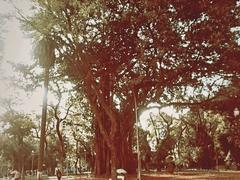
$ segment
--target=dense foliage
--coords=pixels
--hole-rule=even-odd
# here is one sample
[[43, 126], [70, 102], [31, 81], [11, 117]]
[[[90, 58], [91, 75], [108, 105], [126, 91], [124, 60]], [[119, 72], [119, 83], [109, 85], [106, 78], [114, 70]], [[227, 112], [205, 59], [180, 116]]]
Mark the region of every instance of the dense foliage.
[[154, 1], [138, 0], [104, 1], [100, 0], [90, 1], [61, 1], [53, 0], [49, 1], [37, 0], [36, 5], [37, 13], [24, 22], [37, 40], [43, 36], [55, 42], [56, 59], [54, 67], [58, 74], [68, 77], [78, 91], [83, 91], [94, 115], [95, 145], [96, 158], [95, 156], [95, 173], [100, 174], [112, 172], [113, 178], [116, 167], [123, 167], [130, 171], [129, 161], [133, 160], [132, 151], [132, 143], [134, 119], [134, 108], [133, 97], [136, 96], [138, 107], [143, 107], [151, 102], [155, 102], [179, 105], [190, 105], [212, 100], [219, 88], [226, 86], [234, 79], [238, 79], [240, 70], [238, 37], [239, 33], [239, 1], [233, 0], [205, 0], [191, 1], [183, 0], [179, 1], [173, 0]]

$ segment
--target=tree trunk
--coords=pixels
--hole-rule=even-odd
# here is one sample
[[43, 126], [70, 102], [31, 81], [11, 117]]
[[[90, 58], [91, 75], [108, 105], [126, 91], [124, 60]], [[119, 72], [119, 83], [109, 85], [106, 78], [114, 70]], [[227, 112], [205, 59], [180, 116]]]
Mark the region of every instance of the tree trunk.
[[115, 166], [117, 166], [117, 162], [116, 149], [113, 143], [113, 146], [111, 148], [111, 176], [112, 180], [117, 180], [117, 175], [116, 171], [117, 167]]
[[[79, 174], [77, 173], [78, 171], [78, 166], [79, 158], [79, 154], [78, 150], [79, 152], [78, 145], [78, 140], [74, 139], [76, 140], [76, 152], [75, 150], [76, 159], [74, 163], [75, 170], [75, 174]], [[80, 172], [81, 174], [81, 169]], [[81, 167], [80, 166], [80, 168], [81, 168]]]
[[111, 88], [108, 88], [110, 84], [102, 82], [104, 85], [100, 91], [98, 84], [95, 84], [93, 78], [92, 80], [89, 74], [88, 78], [89, 78], [87, 82], [93, 82], [93, 84], [88, 84], [86, 91], [85, 91], [90, 104], [92, 109], [95, 116], [95, 122], [94, 120], [95, 128], [95, 135], [96, 139], [95, 146], [96, 152], [95, 167], [95, 171], [96, 175], [108, 175], [108, 163], [111, 163], [111, 170], [110, 170], [112, 178], [116, 180], [116, 169], [119, 168], [130, 169], [129, 163], [132, 165], [133, 158], [132, 154], [131, 133], [133, 129], [134, 119], [134, 114], [133, 110], [134, 104], [130, 102], [125, 102], [129, 105], [123, 108], [126, 110], [120, 112], [116, 109], [112, 94]]
[[61, 122], [59, 118], [57, 118], [56, 130], [60, 146], [59, 147], [59, 151], [61, 166], [61, 170], [63, 173], [63, 168], [64, 160], [66, 155], [65, 152], [64, 141], [62, 135], [60, 131], [60, 124]]
[[49, 68], [45, 68], [44, 86], [44, 90], [43, 103], [42, 112], [41, 129], [40, 141], [39, 152], [38, 166], [37, 179], [40, 180], [42, 179], [43, 161], [44, 161], [44, 151], [45, 133], [46, 126], [47, 110], [47, 97], [48, 93], [49, 75]]
[[[133, 155], [132, 150], [132, 132], [123, 131], [125, 132], [123, 133], [117, 133], [115, 140], [112, 141], [112, 146], [110, 149], [104, 141], [103, 137], [100, 132], [99, 127], [95, 134], [96, 139], [95, 148], [96, 155], [95, 160], [95, 171], [94, 171], [96, 175], [109, 175], [113, 166], [113, 163], [115, 163], [115, 167], [118, 168], [122, 168], [126, 170], [127, 172], [131, 173], [135, 173], [136, 169]], [[111, 158], [114, 158], [114, 154], [117, 154], [117, 158], [115, 158], [113, 162]], [[112, 153], [112, 151], [116, 151]], [[111, 160], [111, 164], [109, 164], [110, 162]]]
[[100, 132], [100, 130], [96, 124], [95, 131], [95, 150], [96, 154], [95, 159], [95, 166], [94, 173], [97, 175], [108, 175], [110, 174], [109, 155], [109, 151], [107, 145], [104, 141], [103, 137]]
[[[24, 164], [21, 170], [21, 179], [24, 180], [25, 180], [25, 169]], [[24, 162], [24, 161], [23, 160], [23, 162]]]

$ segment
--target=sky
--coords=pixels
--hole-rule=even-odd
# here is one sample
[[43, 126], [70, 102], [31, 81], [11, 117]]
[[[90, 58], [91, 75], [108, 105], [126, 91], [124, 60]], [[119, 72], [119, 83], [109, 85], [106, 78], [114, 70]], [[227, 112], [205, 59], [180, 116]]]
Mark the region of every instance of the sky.
[[[0, 88], [0, 100], [5, 99], [9, 99], [11, 98], [17, 100], [18, 104], [14, 108], [14, 109], [28, 113], [33, 112], [37, 112], [37, 113], [41, 112], [42, 97], [42, 93], [41, 88], [36, 90], [35, 92], [30, 95], [23, 91], [17, 88], [12, 86], [11, 80], [9, 78], [15, 75], [15, 74], [9, 62], [25, 64], [31, 64], [32, 60], [31, 51], [32, 53], [32, 48], [31, 39], [27, 38], [23, 31], [22, 31], [20, 27], [20, 23], [17, 19], [18, 16], [17, 11], [14, 6], [18, 8], [22, 13], [26, 15], [30, 13], [30, 3], [26, 0], [13, 0], [11, 4], [5, 0], [0, 0], [0, 16], [10, 15], [11, 17], [2, 22], [1, 31], [0, 33], [3, 41], [0, 41], [0, 53], [2, 57], [0, 65], [0, 77], [1, 81]], [[4, 112], [5, 108], [2, 106], [0, 106], [0, 113]]]

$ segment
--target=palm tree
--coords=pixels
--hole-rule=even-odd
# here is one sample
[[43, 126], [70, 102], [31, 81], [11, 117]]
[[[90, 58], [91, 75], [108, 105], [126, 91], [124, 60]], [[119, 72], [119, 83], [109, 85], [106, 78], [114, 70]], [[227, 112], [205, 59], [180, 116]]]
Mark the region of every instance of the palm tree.
[[34, 52], [35, 59], [37, 59], [38, 60], [41, 67], [44, 68], [44, 89], [43, 102], [42, 111], [41, 130], [40, 141], [39, 150], [38, 169], [37, 178], [38, 180], [42, 179], [43, 162], [44, 158], [44, 151], [45, 133], [46, 125], [47, 109], [48, 89], [49, 79], [50, 69], [53, 64], [54, 64], [55, 56], [55, 51], [54, 53], [55, 47], [55, 42], [51, 39], [47, 37], [43, 37], [42, 39], [38, 41], [35, 47]]

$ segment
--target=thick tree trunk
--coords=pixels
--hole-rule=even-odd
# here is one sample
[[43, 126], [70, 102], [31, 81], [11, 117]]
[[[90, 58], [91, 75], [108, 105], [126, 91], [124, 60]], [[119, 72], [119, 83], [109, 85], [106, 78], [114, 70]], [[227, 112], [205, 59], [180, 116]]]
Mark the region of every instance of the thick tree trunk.
[[[115, 163], [115, 168], [122, 168], [126, 170], [126, 171], [130, 173], [134, 173], [136, 169], [133, 155], [132, 150], [132, 132], [122, 131], [125, 133], [117, 133], [115, 140], [112, 141], [112, 146], [110, 149], [104, 141], [104, 139], [100, 132], [99, 128], [95, 133], [96, 140], [95, 149], [96, 154], [95, 165], [95, 169], [94, 173], [97, 175], [109, 175], [111, 171], [112, 173], [113, 163]], [[117, 157], [112, 162], [112, 158], [114, 158], [114, 154], [117, 154]], [[116, 151], [112, 153], [112, 151]]]
[[103, 82], [104, 86], [100, 88], [98, 84], [94, 83], [95, 81], [89, 73], [88, 82], [92, 82], [92, 84], [88, 84], [86, 92], [88, 99], [92, 109], [95, 116], [95, 135], [96, 139], [95, 146], [96, 152], [95, 167], [95, 171], [96, 175], [107, 175], [109, 171], [109, 164], [110, 162], [110, 170], [112, 179], [116, 179], [116, 168], [124, 168], [129, 172], [133, 160], [131, 139], [132, 137], [131, 133], [133, 129], [134, 119], [133, 107], [133, 103], [126, 102], [129, 104], [125, 107], [125, 111], [120, 112], [116, 109], [115, 104], [113, 98], [113, 94], [111, 90], [110, 83]]
[[100, 132], [100, 130], [96, 124], [95, 137], [95, 150], [96, 154], [95, 159], [95, 166], [94, 173], [97, 175], [108, 175], [110, 174], [109, 155], [109, 151], [107, 145], [104, 140]]
[[98, 131], [100, 130], [97, 128], [96, 127], [95, 136], [95, 150], [96, 154], [95, 159], [95, 168], [94, 173], [97, 175], [99, 175], [103, 173], [103, 169], [104, 163], [106, 161], [103, 161], [102, 150], [101, 146], [103, 142], [101, 138], [99, 137], [100, 135]]

